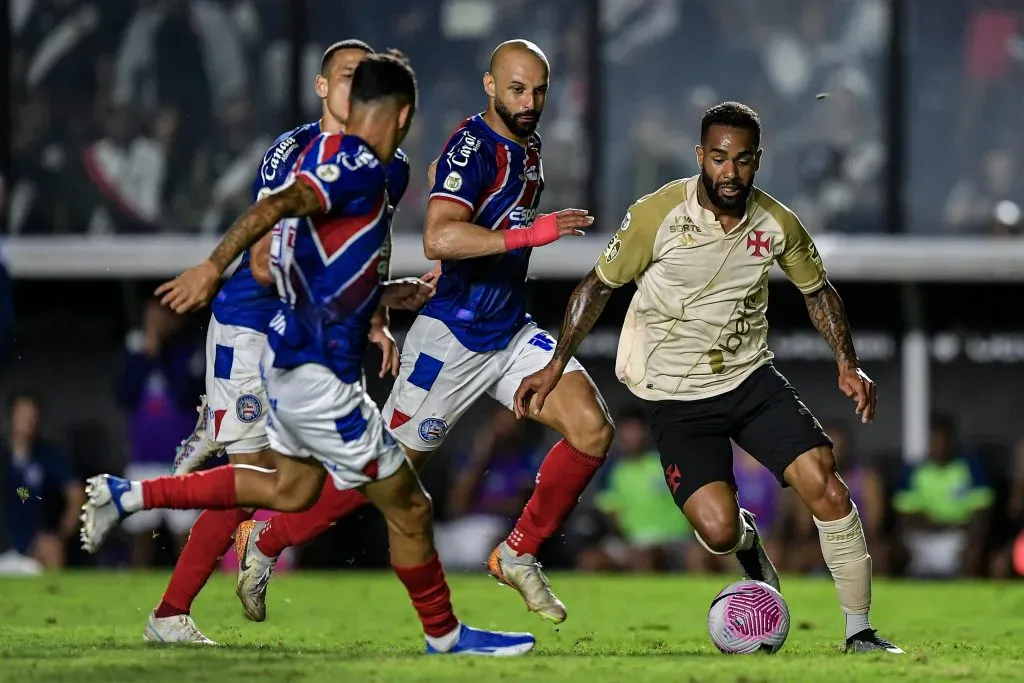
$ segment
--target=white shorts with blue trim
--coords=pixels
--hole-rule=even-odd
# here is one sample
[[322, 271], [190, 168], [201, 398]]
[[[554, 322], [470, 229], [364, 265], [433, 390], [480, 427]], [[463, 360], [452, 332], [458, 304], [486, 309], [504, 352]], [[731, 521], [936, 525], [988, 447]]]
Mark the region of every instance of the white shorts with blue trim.
[[310, 363], [288, 370], [273, 367], [274, 351], [267, 345], [263, 355], [262, 364], [268, 401], [267, 434], [272, 448], [282, 455], [297, 458], [316, 458], [326, 467], [339, 491], [356, 488], [373, 481], [385, 479], [396, 473], [405, 461], [405, 454], [394, 438], [385, 430], [379, 409], [371, 400], [362, 383], [350, 384], [343, 382], [327, 367]]
[[267, 336], [250, 328], [222, 324], [211, 314], [206, 341], [206, 382], [207, 402], [212, 432], [208, 437], [223, 446], [229, 454], [254, 453], [265, 449], [270, 445], [266, 434], [266, 400], [259, 370], [260, 357], [266, 344]]
[[[462, 345], [442, 321], [420, 314], [408, 332], [402, 349], [400, 373], [382, 412], [389, 430], [404, 446], [417, 451], [434, 451], [442, 444], [448, 432], [482, 394], [487, 394], [512, 411], [514, 397], [522, 379], [546, 366], [553, 356], [556, 340], [532, 322], [525, 325], [504, 349], [483, 353], [471, 351]], [[584, 371], [583, 366], [574, 358], [570, 358], [564, 373]]]

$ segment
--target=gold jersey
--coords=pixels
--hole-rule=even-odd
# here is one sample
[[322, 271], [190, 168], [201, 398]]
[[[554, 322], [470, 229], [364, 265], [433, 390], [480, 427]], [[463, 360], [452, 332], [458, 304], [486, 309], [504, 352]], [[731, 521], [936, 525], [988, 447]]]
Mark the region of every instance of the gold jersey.
[[754, 187], [749, 194], [743, 219], [727, 234], [711, 212], [701, 207], [697, 200], [698, 176], [672, 182], [633, 203], [596, 265], [596, 275], [610, 287], [619, 287], [635, 279], [637, 286], [622, 327], [616, 359], [616, 375], [635, 395], [648, 400], [692, 400], [712, 397], [729, 391], [774, 357], [767, 345], [768, 273], [775, 262], [804, 294], [817, 290], [826, 282], [826, 272], [812, 240], [795, 214], [771, 196]]

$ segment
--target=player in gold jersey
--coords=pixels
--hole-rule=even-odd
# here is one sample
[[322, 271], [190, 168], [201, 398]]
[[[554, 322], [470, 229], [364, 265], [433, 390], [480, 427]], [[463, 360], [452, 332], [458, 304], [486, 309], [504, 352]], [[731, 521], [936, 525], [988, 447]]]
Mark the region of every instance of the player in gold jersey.
[[793, 212], [752, 184], [761, 158], [759, 117], [748, 106], [728, 101], [707, 111], [701, 123], [701, 143], [696, 149], [700, 175], [671, 182], [633, 204], [593, 270], [574, 290], [550, 365], [523, 380], [514, 400], [518, 417], [539, 410], [584, 336], [589, 332], [614, 289], [635, 280], [637, 287], [623, 324], [616, 361], [616, 376], [646, 403], [670, 490], [704, 547], [716, 555], [735, 554], [746, 576], [778, 587], [778, 576], [761, 543], [752, 513], [738, 508], [730, 438], [774, 473], [782, 486], [792, 486], [813, 514], [826, 563], [834, 579], [846, 626], [846, 648], [855, 651], [904, 651], [878, 636], [867, 618], [871, 601], [871, 561], [858, 511], [836, 467], [831, 441], [793, 388], [773, 366], [767, 339], [768, 272], [776, 262], [804, 295], [811, 320], [836, 355], [839, 388], [856, 403], [856, 412], [866, 424], [873, 420], [876, 401], [875, 385], [860, 367], [842, 301], [831, 284], [811, 238]]

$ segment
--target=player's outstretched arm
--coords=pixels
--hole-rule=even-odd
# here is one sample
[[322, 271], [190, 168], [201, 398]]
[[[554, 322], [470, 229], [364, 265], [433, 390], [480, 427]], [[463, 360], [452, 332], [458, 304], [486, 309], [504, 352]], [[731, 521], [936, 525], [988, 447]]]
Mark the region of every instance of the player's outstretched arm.
[[494, 255], [521, 248], [543, 246], [565, 236], [582, 236], [584, 229], [593, 223], [593, 219], [585, 210], [567, 209], [551, 214], [539, 216], [530, 227], [513, 230], [490, 230], [471, 223], [472, 211], [462, 203], [435, 198], [428, 202], [424, 234], [424, 251], [426, 258], [433, 260], [456, 260]]
[[163, 303], [178, 313], [184, 313], [204, 307], [213, 298], [220, 275], [243, 251], [268, 232], [283, 218], [307, 216], [322, 210], [321, 199], [315, 190], [306, 182], [295, 182], [278, 192], [267, 196], [247, 209], [232, 225], [206, 261], [158, 287], [155, 293], [161, 297]]
[[823, 286], [813, 292], [805, 294], [805, 301], [812, 323], [829, 345], [835, 357], [838, 366], [840, 390], [857, 403], [856, 412], [866, 424], [873, 420], [877, 397], [874, 384], [861, 368], [856, 352], [849, 323], [844, 305], [838, 293], [827, 279]]
[[539, 413], [548, 394], [555, 388], [566, 366], [583, 340], [591, 330], [603, 311], [614, 289], [602, 280], [595, 271], [591, 271], [577, 287], [570, 298], [552, 359], [546, 367], [524, 379], [516, 393], [514, 402], [516, 416], [521, 419], [529, 412], [531, 401], [535, 412]]

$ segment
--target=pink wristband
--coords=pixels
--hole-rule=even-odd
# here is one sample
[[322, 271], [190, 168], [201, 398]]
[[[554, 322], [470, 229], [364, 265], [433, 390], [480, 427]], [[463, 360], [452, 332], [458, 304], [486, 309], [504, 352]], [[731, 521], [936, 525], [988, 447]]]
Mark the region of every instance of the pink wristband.
[[537, 217], [529, 228], [514, 230], [506, 230], [503, 234], [506, 252], [522, 248], [543, 246], [556, 241], [559, 237], [557, 222], [557, 216], [553, 214], [545, 214]]

